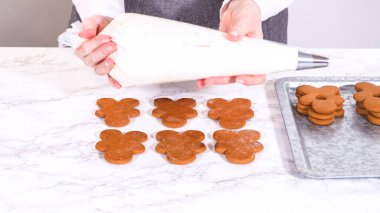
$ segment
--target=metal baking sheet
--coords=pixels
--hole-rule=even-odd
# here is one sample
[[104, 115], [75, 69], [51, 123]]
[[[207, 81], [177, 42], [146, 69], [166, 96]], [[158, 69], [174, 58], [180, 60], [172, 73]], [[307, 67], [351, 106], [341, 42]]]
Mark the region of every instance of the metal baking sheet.
[[[293, 77], [291, 78], [283, 78], [276, 81], [275, 86], [284, 121], [295, 163], [298, 170], [304, 177], [317, 178], [351, 178], [374, 177], [380, 177], [380, 126], [370, 124], [365, 117], [357, 114], [355, 110], [356, 102], [353, 98], [354, 86], [357, 82], [365, 81], [380, 85], [380, 77], [328, 77], [324, 78], [310, 77]], [[335, 122], [329, 126], [318, 126], [309, 122], [306, 116], [297, 113], [296, 108], [297, 99], [295, 95], [295, 91], [296, 87], [303, 84], [319, 87], [326, 85], [334, 85], [340, 87], [342, 95], [345, 99], [344, 107], [346, 115], [342, 118], [337, 118]]]

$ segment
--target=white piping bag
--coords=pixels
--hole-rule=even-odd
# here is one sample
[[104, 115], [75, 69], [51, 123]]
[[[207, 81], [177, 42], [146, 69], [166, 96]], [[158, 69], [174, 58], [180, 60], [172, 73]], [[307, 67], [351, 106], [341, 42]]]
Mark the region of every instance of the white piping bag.
[[124, 87], [160, 83], [193, 80], [216, 76], [231, 76], [247, 74], [268, 74], [274, 72], [296, 70], [328, 66], [328, 58], [300, 52], [295, 48], [268, 41], [250, 38], [244, 38], [239, 42], [233, 42], [226, 39], [223, 32], [186, 23], [138, 14], [127, 13], [118, 16], [100, 33], [110, 35], [117, 46], [117, 51], [110, 56], [115, 62], [115, 66], [109, 74]]

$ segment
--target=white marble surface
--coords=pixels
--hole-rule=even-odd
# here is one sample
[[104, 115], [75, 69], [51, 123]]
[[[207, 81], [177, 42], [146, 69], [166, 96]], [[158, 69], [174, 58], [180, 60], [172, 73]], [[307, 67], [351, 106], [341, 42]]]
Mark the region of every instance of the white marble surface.
[[[302, 72], [282, 73], [269, 76], [269, 81], [264, 85], [248, 87], [237, 84], [211, 87], [197, 91], [191, 82], [121, 89], [117, 90], [109, 86], [107, 80], [96, 76], [71, 54], [70, 49], [14, 48], [0, 48], [0, 212], [196, 212], [379, 212], [380, 202], [380, 179], [329, 179], [321, 180], [301, 178], [295, 170], [284, 126], [273, 86], [274, 80], [282, 76], [309, 75], [323, 76], [328, 75], [376, 75], [380, 76], [380, 50], [313, 50], [332, 58], [331, 68]], [[255, 161], [248, 165], [234, 165], [227, 162], [212, 150], [214, 142], [210, 136], [220, 126], [205, 117], [206, 112], [205, 101], [214, 97], [232, 98], [243, 97], [251, 99], [256, 116], [245, 126], [260, 131], [265, 150], [258, 154]], [[205, 140], [209, 149], [198, 157], [194, 163], [184, 166], [177, 166], [166, 163], [166, 159], [153, 151], [156, 144], [154, 133], [165, 128], [149, 114], [153, 108], [151, 99], [162, 96], [174, 98], [185, 97], [197, 98], [200, 115], [180, 130], [191, 129], [203, 130], [208, 135]], [[106, 163], [95, 148], [99, 133], [107, 128], [101, 120], [94, 116], [95, 102], [100, 97], [111, 97], [115, 98], [136, 97], [142, 102], [139, 108], [143, 114], [126, 127], [119, 129], [123, 131], [138, 130], [148, 133], [151, 137], [145, 143], [146, 152], [137, 156], [127, 165], [113, 165]]]

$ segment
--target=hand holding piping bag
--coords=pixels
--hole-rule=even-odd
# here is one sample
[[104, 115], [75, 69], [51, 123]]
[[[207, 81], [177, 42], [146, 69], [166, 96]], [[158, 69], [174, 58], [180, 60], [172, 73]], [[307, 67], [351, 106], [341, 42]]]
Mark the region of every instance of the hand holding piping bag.
[[[227, 39], [234, 41], [239, 41], [245, 36], [253, 38], [263, 38], [261, 15], [260, 9], [256, 3], [252, 0], [234, 0], [229, 3], [224, 11], [222, 11], [220, 25], [219, 30], [227, 33]], [[264, 83], [266, 79], [266, 75], [242, 75], [238, 76], [234, 76], [214, 77], [198, 80], [197, 86], [201, 88], [205, 86], [216, 84], [223, 84], [235, 82], [239, 82], [246, 85], [254, 85]]]
[[116, 48], [116, 44], [111, 41], [111, 37], [104, 35], [98, 35], [113, 19], [105, 16], [96, 15], [85, 19], [82, 22], [83, 30], [79, 34], [80, 37], [87, 39], [84, 43], [75, 50], [75, 54], [87, 65], [94, 68], [95, 73], [99, 75], [107, 75], [112, 85], [117, 88], [121, 88], [121, 85], [115, 80], [108, 75], [113, 67], [115, 63], [111, 58], [108, 58], [109, 55], [117, 50]]

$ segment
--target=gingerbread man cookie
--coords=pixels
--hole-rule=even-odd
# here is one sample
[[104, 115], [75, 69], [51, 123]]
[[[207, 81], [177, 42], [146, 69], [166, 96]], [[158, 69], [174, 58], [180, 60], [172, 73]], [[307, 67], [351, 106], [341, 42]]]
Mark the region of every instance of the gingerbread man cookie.
[[159, 143], [156, 147], [156, 150], [158, 153], [165, 154], [169, 162], [180, 165], [187, 164], [192, 162], [196, 159], [196, 155], [205, 151], [206, 147], [202, 142], [206, 136], [202, 132], [193, 130], [189, 130], [182, 133], [177, 132], [172, 130], [165, 130], [157, 133], [156, 138]]
[[96, 145], [96, 149], [99, 151], [104, 152], [104, 157], [107, 162], [114, 164], [125, 164], [131, 161], [134, 154], [139, 154], [145, 152], [145, 147], [141, 143], [147, 140], [147, 136], [144, 132], [134, 131], [128, 132], [124, 134], [117, 130], [113, 130], [109, 129], [101, 132], [100, 136], [101, 140]]
[[368, 82], [360, 82], [355, 85], [356, 92], [357, 91], [353, 96], [354, 98], [357, 102], [356, 111], [360, 114], [366, 116], [369, 122], [375, 125], [380, 125], [380, 87]]
[[111, 98], [102, 98], [98, 100], [97, 101], [97, 105], [98, 105], [100, 109], [95, 112], [96, 116], [103, 118], [106, 124], [107, 125], [111, 127], [121, 127], [129, 124], [130, 120], [130, 118], [136, 117], [140, 115], [140, 111], [134, 108], [139, 105], [139, 101], [135, 99], [129, 98], [123, 99], [119, 101], [117, 101]]
[[301, 85], [296, 88], [296, 95], [298, 99], [297, 106], [297, 110], [300, 114], [307, 115], [310, 122], [317, 125], [329, 125], [334, 122], [336, 117], [343, 117], [345, 112], [343, 108], [344, 98], [340, 96], [340, 91], [338, 87], [329, 85], [318, 88], [308, 85]]
[[215, 146], [215, 151], [221, 154], [225, 154], [227, 160], [233, 163], [238, 164], [246, 164], [252, 162], [255, 158], [255, 154], [263, 150], [263, 145], [256, 140], [260, 140], [260, 133], [254, 130], [242, 130], [239, 132], [235, 132], [227, 130], [219, 130], [213, 133], [213, 137], [217, 142]]
[[171, 99], [167, 98], [159, 98], [154, 100], [154, 104], [157, 108], [152, 111], [152, 115], [157, 118], [161, 118], [163, 124], [168, 127], [173, 128], [178, 128], [183, 126], [187, 123], [187, 119], [195, 118], [198, 114], [197, 111], [192, 108], [196, 106], [196, 102], [194, 99], [186, 98], [182, 98], [175, 101]]
[[223, 127], [229, 129], [237, 129], [241, 128], [245, 126], [247, 120], [254, 117], [254, 112], [250, 109], [251, 105], [251, 101], [247, 99], [241, 98], [237, 98], [230, 101], [220, 98], [214, 98], [216, 99], [211, 99], [207, 102], [207, 106], [212, 109], [208, 113], [208, 117], [214, 120], [219, 120], [219, 124]]

